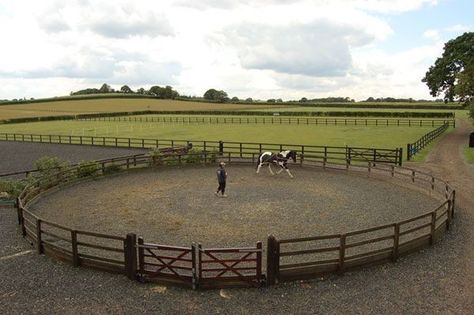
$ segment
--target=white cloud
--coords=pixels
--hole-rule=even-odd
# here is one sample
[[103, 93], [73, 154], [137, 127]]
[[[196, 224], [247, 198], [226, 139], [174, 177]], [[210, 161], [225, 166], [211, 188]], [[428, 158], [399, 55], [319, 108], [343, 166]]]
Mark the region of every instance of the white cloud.
[[438, 30], [428, 30], [423, 33], [423, 35], [424, 37], [429, 39], [437, 41], [441, 38]]
[[[0, 4], [0, 36], [9, 49], [0, 49], [0, 99], [28, 96], [38, 97], [67, 94], [72, 90], [99, 85], [104, 82], [120, 85], [127, 84], [133, 87], [170, 84], [184, 94], [202, 95], [205, 90], [212, 87], [226, 90], [231, 96], [260, 98], [293, 98], [343, 95], [358, 98], [379, 95], [383, 96], [410, 93], [414, 96], [427, 97], [427, 89], [422, 90], [419, 83], [421, 70], [427, 67], [439, 44], [434, 42], [430, 48], [393, 55], [380, 52], [377, 48], [393, 34], [387, 15], [413, 10], [436, 4], [433, 0], [264, 0], [260, 1], [240, 0], [166, 0], [158, 2], [150, 0], [108, 0], [98, 1], [76, 0], [67, 1], [51, 0], [33, 1], [18, 0]], [[436, 38], [436, 29], [424, 33], [427, 37]], [[463, 24], [450, 28], [455, 32], [464, 28]], [[23, 91], [28, 91], [29, 95], [18, 95]]]

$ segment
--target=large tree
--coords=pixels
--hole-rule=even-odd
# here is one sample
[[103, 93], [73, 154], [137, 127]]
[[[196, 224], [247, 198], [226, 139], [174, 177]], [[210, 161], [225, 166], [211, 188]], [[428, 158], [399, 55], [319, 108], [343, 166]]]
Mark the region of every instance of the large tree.
[[111, 93], [115, 91], [111, 88], [111, 86], [105, 83], [104, 83], [99, 90], [99, 93]]
[[426, 83], [430, 90], [430, 94], [435, 97], [443, 93], [445, 101], [452, 101], [456, 99], [462, 102], [470, 102], [474, 97], [474, 32], [467, 32], [462, 35], [454, 39], [447, 42], [444, 46], [444, 51], [441, 57], [436, 60], [434, 65], [430, 67], [422, 81]]
[[208, 89], [203, 95], [204, 99], [208, 100], [221, 102], [225, 102], [228, 100], [229, 100], [227, 93], [221, 90], [212, 89]]
[[121, 87], [120, 91], [123, 93], [127, 94], [134, 93], [132, 89], [127, 85], [125, 85]]

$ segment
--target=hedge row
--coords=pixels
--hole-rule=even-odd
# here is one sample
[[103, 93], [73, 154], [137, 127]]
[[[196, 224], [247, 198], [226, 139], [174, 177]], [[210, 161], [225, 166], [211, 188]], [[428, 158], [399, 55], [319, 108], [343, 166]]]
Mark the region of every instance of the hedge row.
[[121, 112], [108, 113], [86, 114], [75, 115], [79, 118], [111, 117], [120, 116], [145, 115], [155, 114], [164, 115], [205, 115], [248, 116], [272, 116], [276, 113], [282, 116], [304, 116], [327, 117], [395, 117], [418, 118], [455, 118], [455, 112], [384, 112], [362, 111], [315, 111], [311, 112], [291, 111], [278, 112], [262, 111], [208, 111], [149, 111]]

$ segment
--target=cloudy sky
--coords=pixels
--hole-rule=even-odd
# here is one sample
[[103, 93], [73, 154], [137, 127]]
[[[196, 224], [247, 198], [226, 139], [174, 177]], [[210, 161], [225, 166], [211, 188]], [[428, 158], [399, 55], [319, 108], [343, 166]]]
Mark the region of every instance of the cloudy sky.
[[270, 98], [295, 99], [334, 96], [346, 96], [359, 100], [369, 97], [409, 97], [430, 99], [427, 87], [420, 81], [429, 67], [442, 52], [443, 43], [468, 31], [474, 31], [474, 0], [195, 0], [110, 0], [97, 1], [79, 0], [60, 1], [56, 0], [0, 0], [0, 99], [61, 96], [86, 87], [98, 87], [105, 82], [118, 89], [126, 83], [133, 89], [155, 85], [171, 85], [182, 94], [201, 96], [209, 88], [223, 89], [231, 96], [265, 99]]

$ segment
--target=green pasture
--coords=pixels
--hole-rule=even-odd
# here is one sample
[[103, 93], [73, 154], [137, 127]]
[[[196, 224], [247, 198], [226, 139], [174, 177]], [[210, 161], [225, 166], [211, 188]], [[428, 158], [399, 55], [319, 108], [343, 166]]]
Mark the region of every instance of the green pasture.
[[399, 147], [406, 148], [407, 142], [413, 142], [432, 129], [431, 127], [359, 126], [338, 126], [270, 124], [192, 124], [128, 122], [86, 121], [51, 121], [46, 122], [0, 125], [0, 132], [31, 134], [58, 135], [124, 137], [137, 138], [192, 140], [219, 140], [228, 141], [319, 145], [372, 147], [381, 148], [394, 148]]
[[239, 119], [241, 119], [242, 123], [247, 123], [247, 118], [251, 124], [257, 117], [259, 122], [264, 118], [267, 122], [273, 118], [276, 124], [280, 118], [288, 119], [289, 118], [293, 120], [295, 125], [297, 120], [299, 117], [301, 125], [308, 119], [311, 121], [316, 119], [322, 123], [327, 119], [329, 123], [335, 119], [343, 125], [346, 118], [348, 122], [357, 120], [359, 125], [363, 123], [359, 121], [368, 120], [378, 120], [382, 126], [387, 119], [390, 121], [397, 120], [403, 121], [404, 120], [411, 120], [414, 125], [421, 120], [435, 120], [439, 121], [448, 120], [448, 121], [453, 119], [449, 118], [415, 117], [417, 118], [405, 117], [377, 117], [355, 116], [345, 117], [347, 116], [337, 116], [333, 117], [329, 116], [305, 116], [285, 115], [283, 111], [280, 115], [257, 115], [259, 114], [251, 115], [212, 115], [202, 114], [168, 114], [132, 115], [116, 116], [127, 119], [130, 117], [131, 120], [138, 119], [145, 119], [148, 117], [185, 118], [183, 119], [193, 118], [203, 119], [209, 120], [211, 117], [213, 120], [218, 119], [222, 122], [225, 119], [234, 119], [234, 123], [238, 123]]
[[474, 148], [471, 148], [467, 146], [465, 146], [464, 149], [464, 157], [466, 162], [472, 164], [474, 164]]

